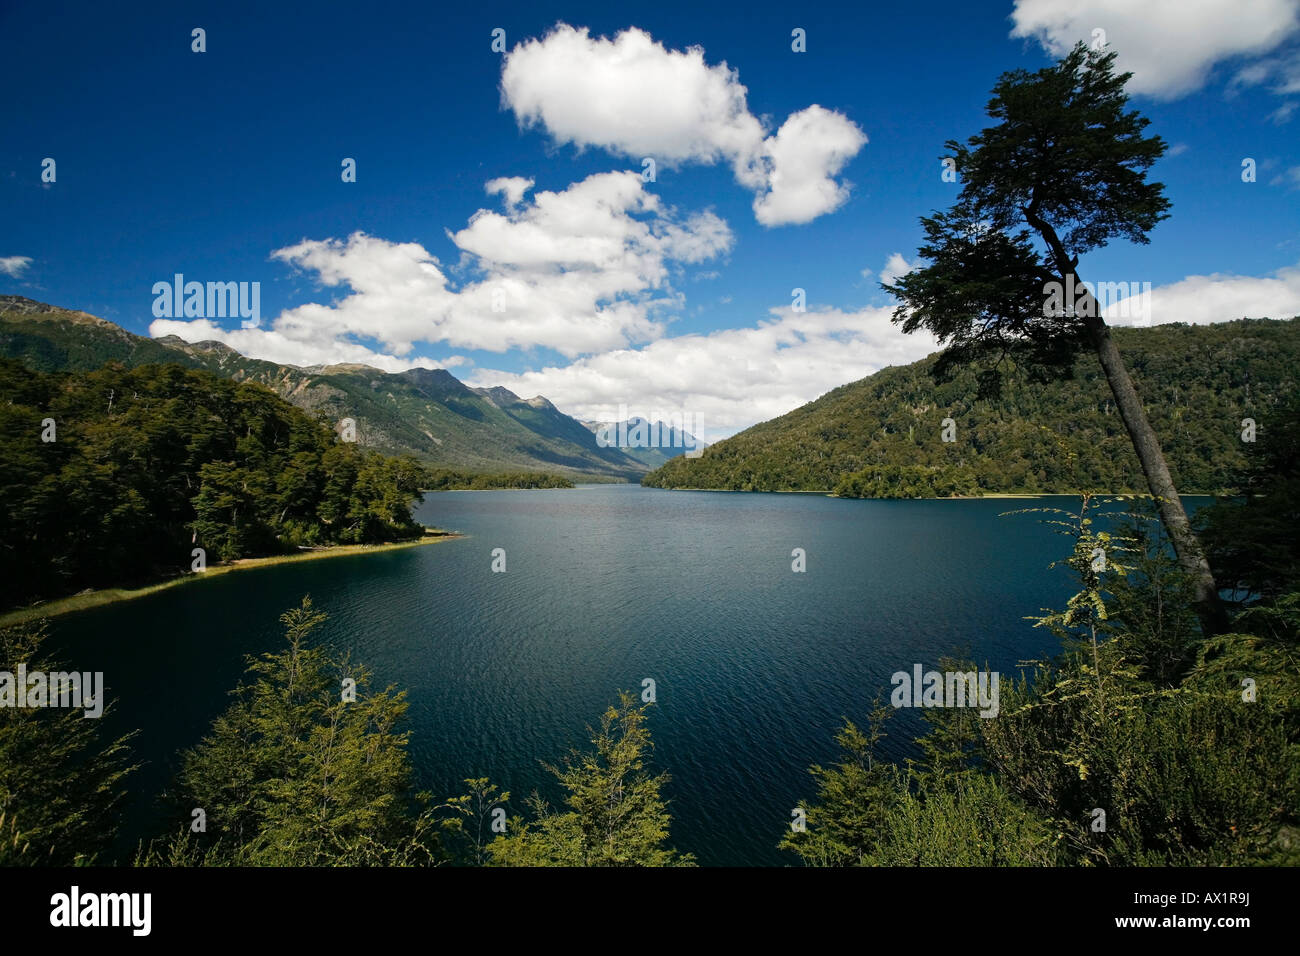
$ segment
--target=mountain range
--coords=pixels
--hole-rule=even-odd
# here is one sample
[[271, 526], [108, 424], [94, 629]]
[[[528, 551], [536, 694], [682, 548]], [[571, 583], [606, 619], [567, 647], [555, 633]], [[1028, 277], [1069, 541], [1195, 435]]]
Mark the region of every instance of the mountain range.
[[651, 469], [660, 467], [677, 455], [709, 447], [707, 443], [685, 430], [659, 420], [653, 421], [635, 415], [621, 422], [582, 421], [583, 426], [597, 435], [598, 443], [603, 442], [606, 447], [613, 445]]
[[[767, 491], [813, 491], [880, 486], [903, 472], [963, 477], [979, 491], [1011, 493], [1146, 491], [1145, 482], [1104, 378], [1092, 354], [1081, 354], [1064, 380], [1036, 385], [1008, 364], [1001, 397], [977, 401], [976, 370], [967, 368], [945, 383], [932, 378], [935, 355], [909, 365], [886, 368], [706, 448], [700, 457], [686, 458], [681, 450], [695, 446], [695, 437], [663, 425], [670, 447], [610, 447], [599, 434], [617, 434], [615, 424], [572, 419], [543, 397], [523, 399], [503, 387], [470, 388], [443, 369], [413, 369], [393, 374], [357, 364], [301, 367], [248, 358], [222, 343], [139, 337], [102, 318], [16, 296], [0, 296], [0, 353], [41, 371], [88, 371], [114, 360], [129, 366], [174, 363], [265, 386], [292, 404], [335, 421], [354, 419], [357, 443], [390, 454], [409, 454], [434, 466], [470, 472], [544, 471], [579, 480], [639, 480], [651, 487]], [[1168, 324], [1112, 330], [1182, 493], [1214, 493], [1230, 487], [1249, 440], [1268, 441], [1268, 412], [1300, 386], [1300, 318], [1239, 320], [1207, 325]], [[626, 422], [629, 436], [641, 419]]]
[[0, 296], [0, 353], [41, 371], [89, 371], [113, 360], [130, 367], [167, 362], [206, 370], [234, 380], [258, 382], [293, 404], [337, 422], [353, 419], [357, 443], [388, 454], [409, 454], [432, 465], [475, 472], [544, 471], [584, 479], [634, 480], [661, 461], [644, 461], [617, 448], [601, 446], [592, 430], [560, 411], [544, 397], [523, 399], [503, 387], [471, 388], [444, 370], [417, 368], [393, 374], [359, 364], [301, 367], [248, 358], [218, 341], [189, 343], [173, 335], [155, 339], [136, 335], [102, 318], [13, 295]]

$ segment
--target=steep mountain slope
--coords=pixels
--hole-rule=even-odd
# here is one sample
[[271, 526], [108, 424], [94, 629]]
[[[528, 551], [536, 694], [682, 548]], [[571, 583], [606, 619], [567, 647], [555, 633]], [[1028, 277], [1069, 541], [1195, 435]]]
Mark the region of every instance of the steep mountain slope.
[[[1146, 484], [1095, 357], [1083, 354], [1075, 364], [1073, 380], [1035, 386], [1013, 373], [1000, 400], [975, 402], [976, 378], [968, 369], [946, 384], [936, 384], [929, 374], [934, 356], [905, 367], [892, 367], [832, 391], [814, 402], [711, 446], [699, 460], [677, 458], [642, 479], [646, 486], [764, 491], [833, 489], [844, 475], [879, 466], [922, 466], [972, 472], [980, 490], [990, 492], [1146, 491]], [[1146, 328], [1119, 328], [1114, 333], [1182, 493], [1214, 492], [1227, 487], [1232, 471], [1242, 464], [1243, 419], [1261, 421], [1280, 398], [1300, 388], [1300, 318], [1285, 320], [1242, 320], [1202, 326], [1172, 324]], [[955, 423], [952, 442], [943, 441], [944, 419]], [[1261, 430], [1255, 440], [1269, 440]]]
[[206, 370], [239, 381], [259, 382], [300, 408], [325, 415], [332, 421], [353, 418], [358, 443], [390, 454], [409, 454], [439, 466], [479, 472], [540, 470], [576, 476], [636, 479], [648, 466], [615, 448], [600, 448], [592, 433], [543, 398], [524, 400], [503, 388], [471, 389], [443, 369], [387, 373], [361, 364], [301, 368], [248, 358], [219, 342], [188, 343], [174, 336], [152, 339], [137, 336], [108, 321], [17, 296], [0, 296], [0, 355], [15, 358], [38, 371], [88, 371], [115, 360], [129, 367], [155, 363], [172, 363]]

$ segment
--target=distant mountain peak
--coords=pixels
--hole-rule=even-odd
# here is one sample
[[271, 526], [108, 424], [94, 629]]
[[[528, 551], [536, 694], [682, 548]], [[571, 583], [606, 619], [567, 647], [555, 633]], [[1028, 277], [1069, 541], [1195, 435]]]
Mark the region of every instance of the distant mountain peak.
[[19, 295], [0, 295], [0, 312], [23, 314], [34, 314], [64, 311], [68, 310]]
[[190, 342], [174, 334], [170, 334], [153, 340], [157, 342], [186, 351], [211, 352], [222, 354], [230, 353], [240, 355], [236, 350], [222, 342], [215, 340], [204, 340], [196, 342]]
[[354, 373], [365, 374], [369, 373], [388, 374], [372, 366], [362, 363], [338, 363], [336, 364], [304, 366], [302, 370], [317, 374], [341, 374]]
[[498, 406], [504, 404], [509, 405], [522, 403], [522, 399], [514, 393], [502, 386], [488, 387], [471, 389], [476, 393], [488, 399]]
[[0, 314], [16, 314], [35, 318], [50, 317], [66, 318], [79, 322], [102, 323], [116, 328], [115, 324], [101, 318], [79, 310], [68, 309], [35, 300], [19, 295], [0, 295]]

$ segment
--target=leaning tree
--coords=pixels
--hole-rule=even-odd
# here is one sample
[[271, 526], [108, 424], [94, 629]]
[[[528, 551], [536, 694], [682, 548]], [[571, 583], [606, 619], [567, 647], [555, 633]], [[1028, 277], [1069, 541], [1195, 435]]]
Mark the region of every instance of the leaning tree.
[[1180, 563], [1194, 585], [1198, 613], [1206, 633], [1219, 632], [1227, 624], [1214, 578], [1175, 488], [1163, 453], [1094, 295], [1077, 273], [1080, 256], [1119, 237], [1145, 245], [1148, 231], [1169, 214], [1162, 183], [1146, 182], [1146, 173], [1167, 147], [1159, 137], [1142, 135], [1149, 121], [1127, 107], [1124, 84], [1131, 74], [1113, 72], [1115, 53], [1089, 49], [1081, 43], [1055, 65], [1032, 73], [1020, 69], [1002, 75], [986, 111], [997, 122], [962, 144], [951, 140], [944, 145], [963, 186], [951, 209], [921, 219], [925, 240], [918, 253], [929, 264], [881, 286], [901, 301], [892, 318], [908, 333], [925, 327], [945, 346], [934, 371], [942, 379], [964, 365], [977, 365], [980, 398], [997, 394], [1005, 360], [1013, 360], [1036, 382], [1070, 375], [1078, 353], [1086, 347], [1096, 353]]

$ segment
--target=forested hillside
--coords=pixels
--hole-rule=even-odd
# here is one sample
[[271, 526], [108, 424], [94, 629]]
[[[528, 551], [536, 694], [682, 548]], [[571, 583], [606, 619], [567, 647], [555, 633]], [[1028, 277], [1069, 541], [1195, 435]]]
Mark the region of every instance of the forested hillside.
[[[1070, 492], [1087, 488], [1114, 492], [1147, 490], [1135, 454], [1094, 355], [1080, 356], [1072, 379], [1042, 386], [1010, 373], [999, 400], [976, 402], [976, 371], [966, 368], [947, 383], [937, 384], [930, 374], [934, 356], [905, 367], [892, 367], [838, 389], [782, 417], [758, 425], [708, 448], [699, 459], [677, 458], [642, 479], [651, 487], [764, 491], [801, 490], [878, 491], [902, 474], [911, 494], [945, 494], [919, 480], [927, 474], [942, 477], [944, 486], [960, 490], [973, 476], [975, 492]], [[1300, 318], [1278, 321], [1265, 319], [1196, 326], [1176, 324], [1113, 331], [1165, 452], [1177, 486], [1184, 493], [1212, 493], [1230, 487], [1233, 473], [1243, 467], [1242, 419], [1260, 420], [1300, 383]], [[953, 419], [952, 442], [943, 441], [945, 418]], [[898, 468], [919, 466], [933, 471], [899, 472]]]
[[0, 606], [6, 607], [94, 587], [133, 584], [192, 570], [194, 548], [203, 548], [206, 561], [272, 554], [299, 546], [403, 540], [423, 534], [409, 512], [426, 475], [416, 460], [390, 458], [339, 440], [332, 429], [264, 388], [173, 365], [148, 365], [129, 370], [115, 363], [89, 373], [39, 373], [11, 359], [0, 359], [0, 590]]
[[356, 438], [359, 445], [388, 454], [409, 454], [435, 466], [477, 473], [533, 471], [557, 472], [568, 476], [628, 480], [643, 474], [649, 466], [615, 448], [601, 448], [592, 432], [542, 398], [523, 399], [504, 388], [473, 389], [445, 370], [417, 368], [395, 374], [358, 364], [300, 367], [249, 358], [219, 342], [189, 343], [172, 335], [154, 340], [135, 335], [112, 323], [83, 312], [65, 310], [18, 296], [0, 296], [0, 356], [15, 358], [37, 371], [91, 371], [112, 360], [129, 367], [154, 363], [173, 363], [241, 381], [258, 382], [298, 407], [327, 416], [333, 423], [349, 417], [356, 423]]

